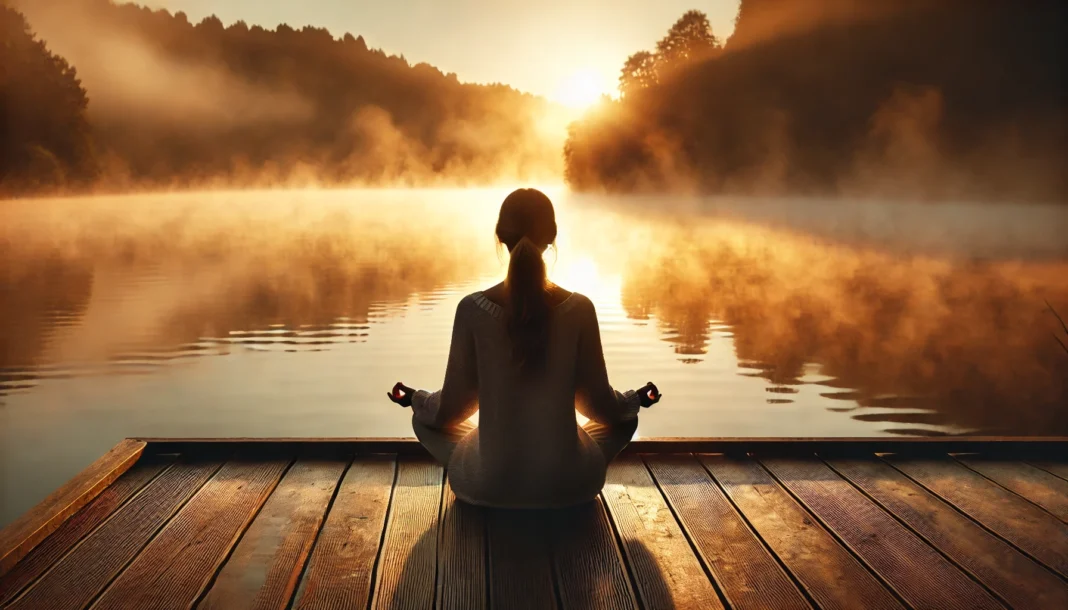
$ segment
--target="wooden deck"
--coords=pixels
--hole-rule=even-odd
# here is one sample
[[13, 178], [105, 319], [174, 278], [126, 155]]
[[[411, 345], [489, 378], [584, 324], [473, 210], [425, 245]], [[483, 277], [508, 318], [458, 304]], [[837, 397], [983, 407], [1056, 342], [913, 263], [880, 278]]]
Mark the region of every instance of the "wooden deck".
[[1068, 439], [755, 439], [663, 440], [638, 441], [611, 466], [603, 493], [593, 504], [560, 511], [498, 511], [457, 504], [444, 471], [410, 441], [174, 441], [125, 441], [20, 520], [0, 532], [0, 607], [7, 609], [126, 608], [416, 608], [962, 608], [1068, 608]]

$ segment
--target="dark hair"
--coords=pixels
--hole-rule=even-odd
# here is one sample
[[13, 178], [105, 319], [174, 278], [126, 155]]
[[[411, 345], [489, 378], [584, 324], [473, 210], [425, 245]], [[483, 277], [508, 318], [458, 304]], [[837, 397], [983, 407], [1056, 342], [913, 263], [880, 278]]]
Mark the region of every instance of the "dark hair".
[[542, 257], [545, 250], [556, 241], [557, 229], [553, 206], [548, 197], [536, 189], [527, 188], [514, 191], [502, 203], [496, 230], [497, 239], [509, 249], [510, 259], [505, 285], [508, 297], [505, 307], [507, 330], [512, 343], [513, 356], [524, 371], [533, 372], [543, 368], [546, 360], [550, 308], [546, 267]]

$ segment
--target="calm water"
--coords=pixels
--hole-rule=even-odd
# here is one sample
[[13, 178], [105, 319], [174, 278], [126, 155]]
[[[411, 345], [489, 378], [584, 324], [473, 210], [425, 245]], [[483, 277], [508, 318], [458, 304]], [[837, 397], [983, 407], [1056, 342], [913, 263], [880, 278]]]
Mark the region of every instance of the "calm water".
[[[409, 436], [409, 413], [387, 402], [382, 393], [398, 380], [431, 390], [441, 384], [454, 305], [461, 295], [499, 280], [505, 271], [491, 235], [496, 211], [505, 191], [248, 192], [0, 202], [0, 525], [20, 514], [125, 436]], [[1044, 301], [1068, 314], [1068, 209], [1053, 207], [883, 205], [857, 202], [582, 198], [555, 192], [561, 229], [557, 252], [548, 255], [554, 281], [589, 295], [598, 307], [611, 379], [621, 390], [656, 380], [667, 397], [640, 420], [640, 436], [813, 436], [983, 433], [1068, 434], [1068, 357], [1050, 335], [1058, 328]]]

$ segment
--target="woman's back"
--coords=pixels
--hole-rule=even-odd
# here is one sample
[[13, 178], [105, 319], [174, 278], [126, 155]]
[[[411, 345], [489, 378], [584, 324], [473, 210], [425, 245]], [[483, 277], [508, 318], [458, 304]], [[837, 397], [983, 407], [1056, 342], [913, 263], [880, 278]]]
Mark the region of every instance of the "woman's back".
[[[484, 322], [476, 341], [483, 350], [478, 359], [480, 386], [479, 434], [477, 442], [462, 443], [458, 451], [461, 458], [453, 475], [453, 486], [469, 492], [466, 496], [484, 498], [494, 504], [568, 504], [583, 500], [588, 490], [599, 490], [603, 483], [604, 460], [593, 443], [582, 444], [575, 416], [575, 401], [580, 324], [575, 307], [588, 300], [580, 295], [572, 295], [554, 308], [550, 319], [546, 366], [541, 373], [529, 375], [520, 372], [510, 355], [511, 347], [502, 322], [503, 308], [478, 293], [471, 296]], [[482, 475], [466, 481], [469, 469]]]
[[[471, 503], [503, 507], [527, 508], [571, 505], [592, 499], [603, 485], [607, 460], [628, 442], [636, 427], [639, 402], [636, 393], [618, 394], [608, 386], [594, 306], [584, 295], [574, 293], [551, 309], [545, 368], [535, 375], [523, 371], [514, 360], [504, 317], [504, 308], [477, 291], [458, 304], [445, 386], [437, 393], [417, 392], [413, 405], [416, 432], [434, 454], [448, 453], [450, 484], [459, 498]], [[480, 425], [446, 447], [437, 447], [434, 430], [459, 425], [477, 409]], [[591, 434], [577, 425], [576, 408], [591, 420], [600, 434]]]
[[511, 452], [529, 455], [535, 446], [544, 451], [553, 447], [563, 460], [573, 456], [575, 442], [568, 435], [574, 436], [574, 402], [578, 340], [578, 321], [571, 310], [586, 297], [558, 289], [550, 293], [551, 306], [546, 345], [546, 361], [543, 369], [533, 373], [521, 370], [513, 357], [513, 347], [504, 322], [506, 294], [498, 286], [469, 296], [472, 324], [475, 332], [479, 385], [479, 419], [481, 429], [486, 432], [480, 439], [482, 450], [502, 457]]
[[[451, 485], [458, 498], [474, 504], [522, 508], [564, 506], [593, 499], [603, 485], [607, 463], [628, 443], [636, 428], [638, 407], [659, 400], [651, 383], [642, 393], [616, 393], [608, 383], [596, 313], [592, 302], [581, 294], [568, 292], [548, 282], [542, 253], [554, 242], [557, 231], [552, 204], [544, 194], [532, 189], [519, 189], [503, 202], [496, 231], [499, 242], [507, 247], [511, 258], [505, 283], [465, 297], [457, 307], [445, 380], [441, 391], [430, 393], [396, 384], [390, 400], [413, 408], [413, 427], [419, 439], [437, 459], [448, 466]], [[576, 409], [591, 421], [582, 427], [577, 426]], [[467, 419], [480, 410], [477, 430]]]

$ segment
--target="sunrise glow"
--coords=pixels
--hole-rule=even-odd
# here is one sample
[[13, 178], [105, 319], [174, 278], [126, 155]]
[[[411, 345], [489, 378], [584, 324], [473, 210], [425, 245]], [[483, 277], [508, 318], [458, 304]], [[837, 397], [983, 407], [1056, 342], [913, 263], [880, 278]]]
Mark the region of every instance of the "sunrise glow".
[[577, 109], [584, 109], [598, 102], [602, 96], [611, 93], [611, 82], [606, 83], [606, 77], [596, 70], [586, 68], [574, 71], [563, 79], [557, 87], [552, 96], [553, 100], [566, 106]]

